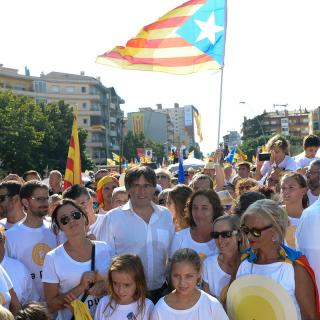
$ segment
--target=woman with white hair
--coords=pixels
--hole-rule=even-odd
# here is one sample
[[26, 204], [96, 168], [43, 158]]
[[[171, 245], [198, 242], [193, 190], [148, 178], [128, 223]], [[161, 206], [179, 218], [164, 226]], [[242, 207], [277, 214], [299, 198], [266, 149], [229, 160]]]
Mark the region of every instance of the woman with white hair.
[[249, 243], [250, 247], [247, 251], [247, 255], [240, 265], [236, 277], [238, 278], [250, 274], [262, 275], [271, 278], [281, 285], [287, 291], [293, 302], [296, 308], [299, 319], [319, 319], [319, 311], [317, 289], [312, 280], [313, 274], [304, 256], [293, 250], [283, 245], [285, 235], [288, 224], [288, 216], [278, 204], [271, 200], [263, 199], [255, 202], [247, 209], [241, 218], [241, 229]]

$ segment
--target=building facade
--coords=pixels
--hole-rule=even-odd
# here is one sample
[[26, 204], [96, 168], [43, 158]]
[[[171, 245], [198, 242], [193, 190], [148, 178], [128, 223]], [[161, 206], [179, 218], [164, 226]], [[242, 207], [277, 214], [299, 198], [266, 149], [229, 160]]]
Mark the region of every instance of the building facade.
[[19, 75], [17, 69], [5, 68], [0, 65], [0, 91], [11, 90], [16, 94], [31, 97], [37, 102], [46, 102], [44, 103], [57, 102], [62, 100], [67, 104], [78, 109], [78, 126], [87, 130], [88, 134], [85, 144], [88, 152], [95, 164], [106, 164], [106, 158], [111, 157], [111, 152], [119, 153], [120, 149], [121, 125], [123, 117], [123, 112], [119, 106], [125, 102], [116, 93], [114, 88], [107, 88], [101, 83], [100, 79], [87, 76], [82, 72], [78, 75], [56, 72], [51, 72], [47, 74], [42, 74], [38, 77], [28, 75]]
[[236, 131], [229, 131], [229, 134], [223, 136], [223, 141], [224, 147], [228, 146], [229, 150], [236, 146], [240, 146], [241, 142], [241, 138], [240, 134]]

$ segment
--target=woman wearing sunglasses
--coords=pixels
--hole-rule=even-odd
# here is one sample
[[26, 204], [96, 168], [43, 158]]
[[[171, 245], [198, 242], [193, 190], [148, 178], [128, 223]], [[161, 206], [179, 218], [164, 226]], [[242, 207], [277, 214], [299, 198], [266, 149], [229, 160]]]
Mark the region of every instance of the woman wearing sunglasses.
[[249, 206], [241, 218], [241, 229], [249, 243], [250, 247], [246, 252], [246, 254], [237, 271], [236, 278], [250, 274], [262, 275], [271, 278], [284, 287], [291, 298], [296, 308], [299, 319], [319, 319], [317, 295], [317, 288], [312, 279], [314, 276], [310, 270], [306, 258], [297, 252], [283, 245], [285, 235], [288, 224], [288, 218], [283, 209], [272, 200], [265, 199], [259, 200]]
[[220, 296], [222, 289], [228, 286], [232, 275], [238, 268], [240, 257], [240, 246], [241, 242], [240, 225], [240, 218], [236, 215], [232, 214], [222, 216], [216, 219], [213, 224], [213, 231], [211, 234], [219, 251], [219, 254], [211, 256], [204, 260], [202, 271], [203, 289], [206, 292], [218, 298], [222, 303], [225, 298]]
[[87, 214], [81, 206], [71, 199], [63, 199], [56, 207], [52, 214], [52, 227], [55, 233], [62, 230], [67, 238], [66, 242], [48, 253], [45, 258], [43, 269], [43, 275], [42, 279], [46, 301], [49, 308], [52, 312], [58, 312], [57, 320], [70, 320], [72, 316], [71, 312], [66, 308], [68, 297], [73, 296], [82, 299], [86, 294], [85, 303], [93, 317], [100, 296], [105, 292], [106, 287], [103, 276], [105, 276], [112, 257], [112, 250], [106, 243], [97, 241], [92, 241], [87, 238], [86, 232], [89, 221], [88, 220]]

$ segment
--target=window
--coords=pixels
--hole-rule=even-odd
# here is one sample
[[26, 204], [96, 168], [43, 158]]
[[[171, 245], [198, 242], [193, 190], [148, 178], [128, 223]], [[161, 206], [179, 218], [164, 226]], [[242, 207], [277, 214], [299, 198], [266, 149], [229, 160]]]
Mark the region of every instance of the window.
[[87, 124], [87, 119], [85, 117], [83, 120], [83, 124]]
[[81, 91], [82, 93], [86, 93], [86, 87], [81, 87]]
[[74, 93], [75, 92], [75, 88], [72, 86], [67, 86], [66, 88], [66, 92], [69, 93]]
[[15, 85], [14, 85], [13, 89], [19, 91], [25, 91], [25, 87], [23, 85], [17, 84]]
[[54, 93], [59, 93], [60, 91], [60, 90], [59, 86], [52, 86], [51, 88], [51, 92]]
[[85, 109], [86, 109], [87, 105], [86, 103], [82, 103], [82, 108]]
[[46, 82], [41, 80], [36, 80], [38, 81], [34, 81], [34, 91], [37, 92], [45, 92], [47, 91], [46, 86]]

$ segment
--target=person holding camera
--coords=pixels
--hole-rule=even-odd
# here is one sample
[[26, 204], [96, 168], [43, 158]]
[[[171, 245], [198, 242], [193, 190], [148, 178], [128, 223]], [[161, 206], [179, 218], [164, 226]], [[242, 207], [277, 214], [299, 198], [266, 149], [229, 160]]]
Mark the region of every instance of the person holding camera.
[[280, 168], [284, 170], [291, 171], [297, 171], [297, 165], [293, 158], [289, 156], [289, 143], [284, 137], [280, 135], [276, 135], [276, 136], [271, 137], [266, 146], [268, 153], [259, 153], [257, 157], [256, 179], [261, 180], [265, 176], [271, 172], [273, 168]]

